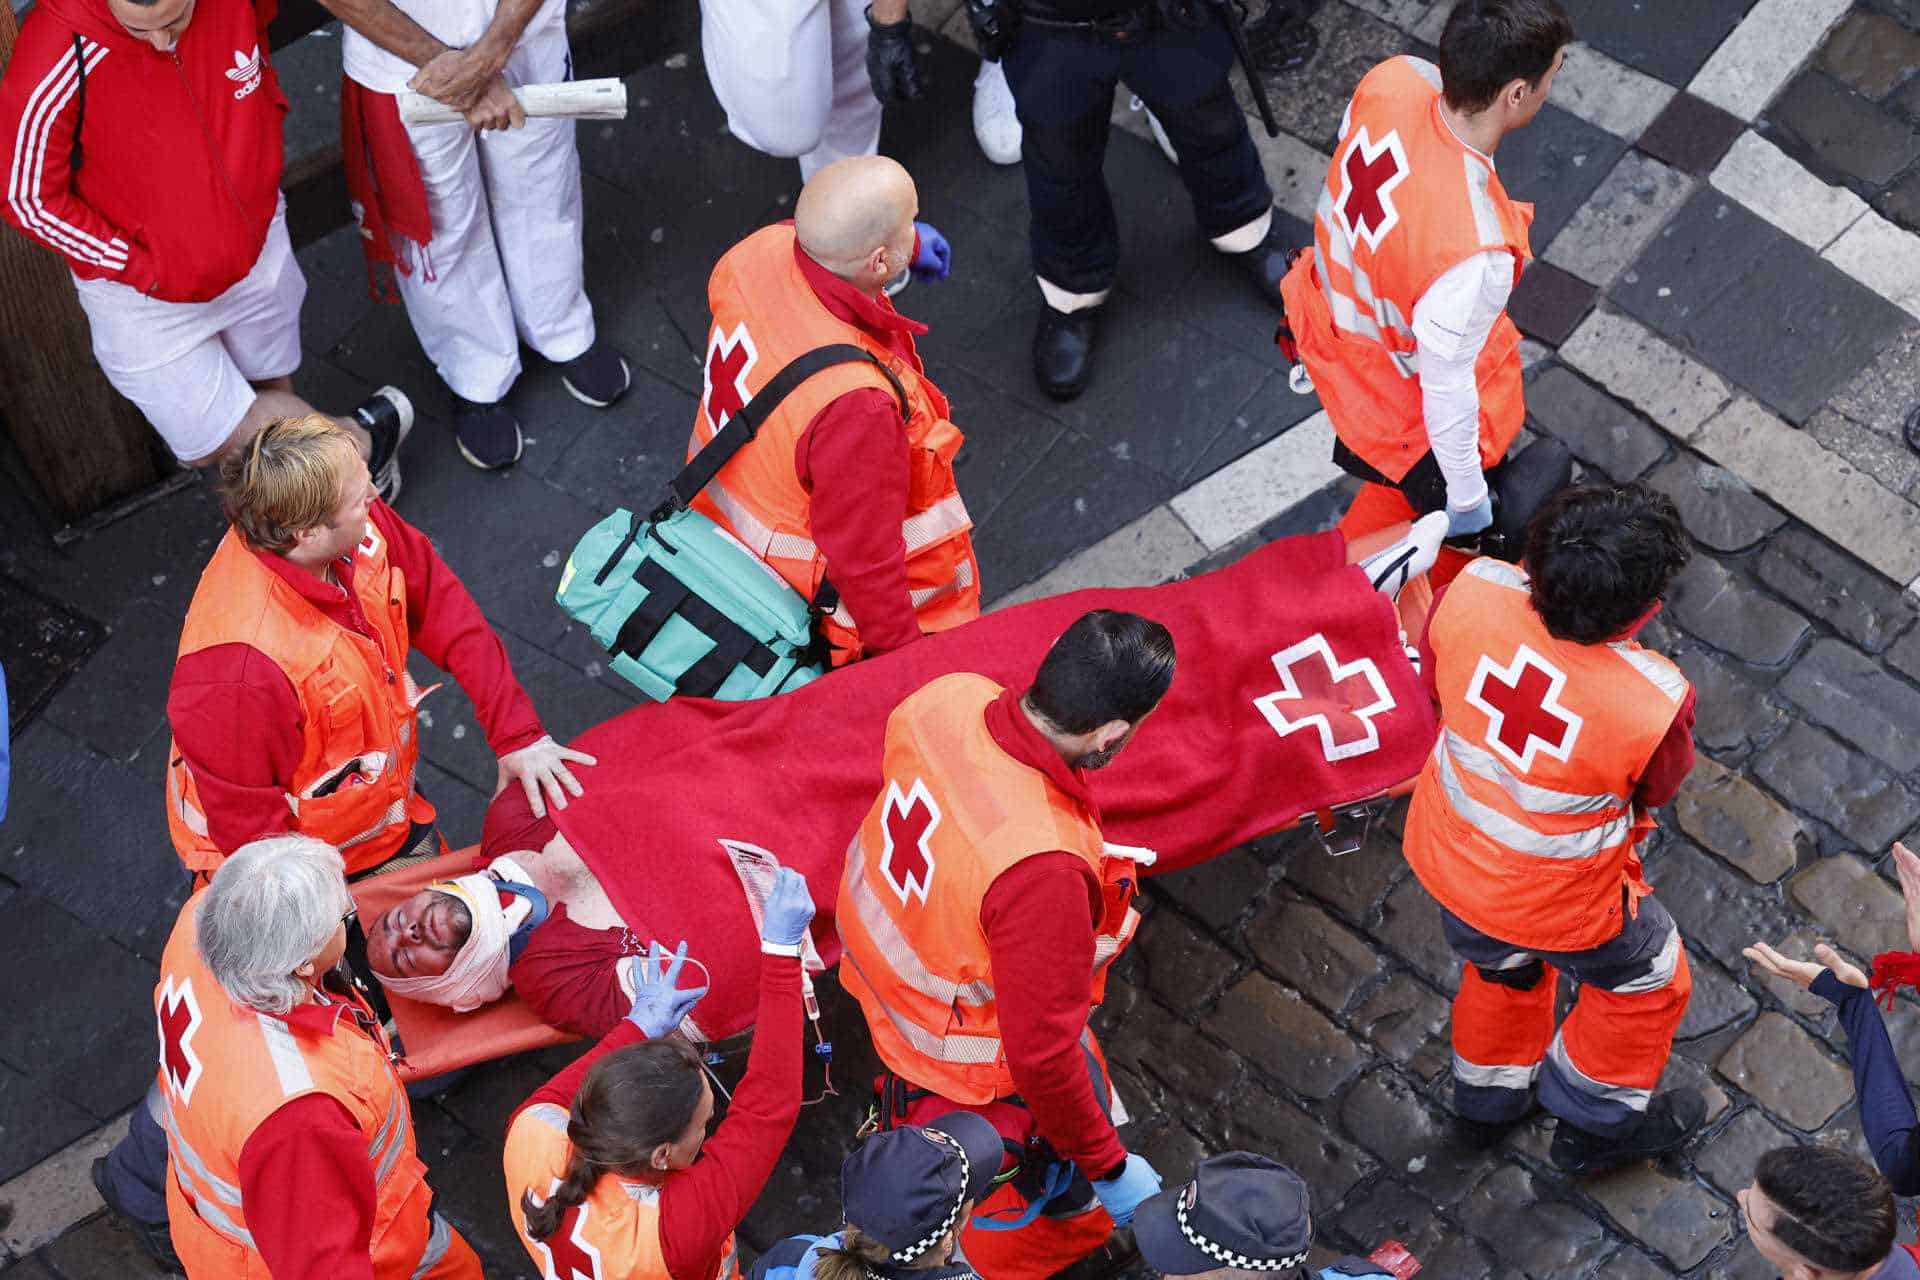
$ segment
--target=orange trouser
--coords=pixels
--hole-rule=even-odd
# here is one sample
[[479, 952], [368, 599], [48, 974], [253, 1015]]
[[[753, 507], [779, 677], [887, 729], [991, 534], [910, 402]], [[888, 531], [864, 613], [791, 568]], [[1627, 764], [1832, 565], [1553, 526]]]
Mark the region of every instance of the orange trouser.
[[[1652, 898], [1643, 898], [1617, 937], [1588, 951], [1565, 953], [1529, 951], [1486, 935], [1443, 910], [1443, 928], [1450, 946], [1467, 962], [1453, 1007], [1455, 1108], [1466, 1118], [1497, 1124], [1521, 1118], [1529, 1108], [1535, 1083], [1543, 1107], [1581, 1130], [1602, 1135], [1620, 1131], [1644, 1112], [1670, 1055], [1672, 1039], [1686, 1011], [1692, 975], [1671, 915]], [[1574, 1009], [1555, 1029], [1556, 977], [1562, 970], [1582, 985]]]

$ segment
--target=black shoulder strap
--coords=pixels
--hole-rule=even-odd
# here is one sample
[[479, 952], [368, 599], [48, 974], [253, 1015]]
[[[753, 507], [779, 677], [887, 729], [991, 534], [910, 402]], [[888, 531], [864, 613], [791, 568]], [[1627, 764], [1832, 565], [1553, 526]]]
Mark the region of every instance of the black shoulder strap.
[[656, 522], [687, 506], [747, 442], [755, 438], [763, 423], [793, 391], [814, 374], [836, 365], [866, 361], [885, 375], [897, 399], [903, 422], [911, 413], [902, 382], [887, 365], [862, 348], [849, 344], [830, 344], [801, 354], [774, 375], [744, 407], [734, 414], [670, 483], [667, 497], [651, 516]]
[[82, 166], [84, 157], [82, 135], [86, 110], [86, 52], [83, 40], [79, 33], [73, 32], [72, 38], [77, 73], [76, 104], [76, 114], [70, 149], [70, 170], [77, 172]]

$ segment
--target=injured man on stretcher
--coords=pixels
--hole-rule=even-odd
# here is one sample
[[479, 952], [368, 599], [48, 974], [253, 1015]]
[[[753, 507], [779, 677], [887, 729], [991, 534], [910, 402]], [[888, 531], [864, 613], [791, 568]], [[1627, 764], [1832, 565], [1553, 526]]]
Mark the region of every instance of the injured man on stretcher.
[[834, 914], [847, 844], [884, 785], [881, 744], [888, 715], [908, 694], [949, 671], [979, 672], [1008, 687], [1025, 688], [1052, 640], [1089, 608], [1127, 609], [1160, 620], [1175, 636], [1180, 672], [1156, 714], [1155, 729], [1093, 778], [1107, 840], [1140, 849], [1146, 875], [1181, 869], [1303, 819], [1384, 794], [1418, 773], [1438, 730], [1409, 652], [1425, 584], [1445, 521], [1440, 518], [1351, 549], [1337, 533], [1280, 539], [1219, 570], [1155, 588], [1093, 589], [1011, 607], [772, 699], [736, 703], [684, 698], [637, 707], [581, 736], [574, 745], [600, 759], [591, 788], [565, 808], [536, 819], [518, 787], [500, 792], [487, 813], [481, 845], [456, 877], [423, 887], [368, 923], [366, 960], [391, 995], [469, 1011], [513, 991], [544, 1022], [569, 1033], [598, 1038], [626, 1015], [651, 943], [672, 950], [683, 941], [708, 993], [682, 1031], [709, 1042], [747, 1030], [756, 1009], [759, 925], [752, 887], [779, 865], [801, 872], [817, 905], [809, 967], [831, 967], [841, 955]]

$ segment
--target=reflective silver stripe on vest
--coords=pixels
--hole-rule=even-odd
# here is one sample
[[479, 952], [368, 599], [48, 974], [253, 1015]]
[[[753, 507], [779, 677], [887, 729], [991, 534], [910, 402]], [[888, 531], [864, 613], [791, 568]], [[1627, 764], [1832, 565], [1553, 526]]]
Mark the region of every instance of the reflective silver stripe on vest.
[[1549, 1048], [1548, 1055], [1558, 1070], [1566, 1076], [1568, 1083], [1580, 1092], [1615, 1102], [1637, 1112], [1645, 1112], [1652, 1097], [1653, 1089], [1613, 1085], [1598, 1081], [1582, 1072], [1572, 1064], [1565, 1047], [1563, 1035], [1557, 1033]]
[[865, 878], [866, 859], [861, 838], [857, 833], [848, 847], [845, 877], [855, 916], [892, 972], [913, 990], [940, 1005], [966, 1004], [977, 1008], [995, 1001], [994, 987], [986, 981], [958, 982], [931, 974]]
[[1334, 288], [1328, 271], [1320, 270], [1315, 273], [1335, 326], [1378, 344], [1404, 378], [1418, 376], [1417, 350], [1397, 350], [1387, 344], [1383, 325], [1411, 345], [1417, 341], [1410, 325], [1396, 304], [1379, 296], [1367, 272], [1355, 262], [1351, 246], [1341, 226], [1330, 188], [1323, 187], [1315, 218], [1325, 226], [1330, 259], [1349, 272], [1351, 286], [1359, 301]]
[[1432, 61], [1410, 55], [1402, 55], [1402, 60], [1417, 73], [1437, 92], [1443, 90], [1444, 84], [1440, 69]]
[[413, 777], [409, 774], [400, 798], [395, 800], [373, 825], [360, 833], [340, 843], [337, 847], [343, 851], [375, 838], [396, 825], [407, 821], [407, 800], [413, 792]]
[[1623, 640], [1609, 643], [1609, 648], [1630, 665], [1671, 701], [1678, 702], [1683, 698], [1688, 686], [1684, 676], [1659, 657]]
[[392, 1171], [405, 1147], [405, 1110], [401, 1102], [403, 1088], [396, 1079], [389, 1091], [389, 1106], [388, 1113], [378, 1132], [369, 1144], [369, 1159], [375, 1163], [375, 1185], [383, 1184]]
[[1484, 1065], [1472, 1063], [1456, 1053], [1453, 1059], [1453, 1073], [1456, 1081], [1475, 1087], [1523, 1090], [1531, 1087], [1539, 1070], [1539, 1063], [1530, 1066], [1510, 1065]]
[[204, 814], [187, 799], [184, 787], [179, 784], [180, 777], [188, 771], [183, 759], [178, 768], [168, 770], [168, 788], [182, 823], [195, 835], [206, 839], [209, 835], [208, 825]]
[[281, 1019], [266, 1014], [255, 1014], [259, 1026], [279, 1083], [284, 1095], [290, 1096], [313, 1089], [314, 1083], [305, 1059], [289, 1028]]
[[1528, 783], [1516, 777], [1493, 755], [1462, 737], [1455, 730], [1447, 729], [1443, 735], [1443, 745], [1461, 769], [1499, 787], [1523, 809], [1536, 814], [1576, 814], [1597, 813], [1626, 808], [1626, 802], [1622, 797], [1609, 793], [1588, 794], [1558, 791]]
[[1436, 744], [1433, 757], [1436, 767], [1436, 775], [1452, 807], [1464, 821], [1500, 843], [1523, 854], [1557, 860], [1576, 860], [1592, 857], [1627, 840], [1631, 829], [1630, 815], [1622, 814], [1594, 828], [1554, 836], [1539, 832], [1478, 801], [1461, 786], [1444, 739]]
[[788, 559], [810, 562], [818, 553], [815, 543], [801, 536], [777, 532], [765, 524], [716, 480], [708, 485], [704, 491], [725, 518], [735, 536], [764, 559]]
[[974, 580], [971, 559], [964, 559], [957, 565], [954, 575], [946, 582], [932, 587], [916, 589], [910, 592], [911, 603], [916, 610], [935, 599], [962, 591], [971, 586]]
[[956, 492], [943, 498], [932, 506], [903, 520], [902, 532], [906, 550], [910, 554], [950, 535], [970, 528], [972, 523], [961, 496]]
[[568, 1111], [553, 1104], [539, 1104], [527, 1109], [523, 1114], [524, 1118], [534, 1118], [563, 1134], [567, 1131], [570, 1117]]
[[[168, 1136], [172, 1158], [203, 1181], [212, 1195], [236, 1209], [241, 1207], [241, 1193], [238, 1187], [212, 1174], [201, 1157], [184, 1138], [173, 1114], [170, 1099], [161, 1094], [159, 1118]], [[200, 1220], [221, 1235], [250, 1251], [258, 1252], [251, 1233], [238, 1224], [222, 1205], [204, 1198], [196, 1187], [180, 1170], [175, 1169], [175, 1181]]]
[[430, 1221], [430, 1235], [420, 1259], [412, 1274], [412, 1280], [420, 1280], [437, 1266], [449, 1249], [452, 1233], [450, 1226], [438, 1212], [433, 1212]]
[[1469, 563], [1464, 572], [1493, 584], [1524, 591], [1530, 591], [1530, 581], [1524, 571], [1514, 564], [1489, 557], [1483, 557]]
[[1001, 1054], [1001, 1041], [995, 1037], [958, 1034], [940, 1037], [904, 1018], [890, 1006], [880, 994], [877, 986], [861, 967], [853, 950], [843, 952], [843, 963], [850, 963], [865, 982], [872, 998], [886, 1016], [893, 1027], [915, 1051], [933, 1060], [961, 1065], [982, 1065], [997, 1062]]

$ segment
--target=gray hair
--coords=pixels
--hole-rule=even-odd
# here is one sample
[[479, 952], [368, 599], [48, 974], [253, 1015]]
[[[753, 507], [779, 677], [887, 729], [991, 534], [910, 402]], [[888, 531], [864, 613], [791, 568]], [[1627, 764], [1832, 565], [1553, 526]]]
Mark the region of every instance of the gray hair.
[[306, 986], [293, 971], [317, 957], [353, 904], [345, 882], [342, 856], [333, 846], [307, 836], [287, 835], [256, 840], [238, 849], [216, 870], [197, 910], [197, 945], [202, 958], [230, 999], [265, 1014], [283, 1015], [305, 998]]

